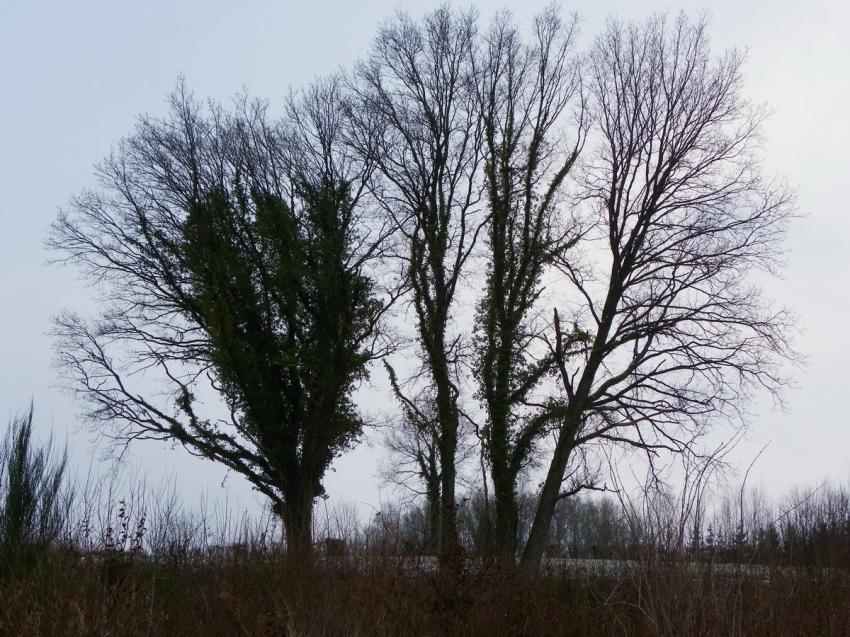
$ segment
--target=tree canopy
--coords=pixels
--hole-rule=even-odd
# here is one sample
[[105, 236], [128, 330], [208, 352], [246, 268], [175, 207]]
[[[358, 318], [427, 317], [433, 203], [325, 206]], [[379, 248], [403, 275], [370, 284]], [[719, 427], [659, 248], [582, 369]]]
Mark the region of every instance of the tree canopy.
[[[325, 100], [335, 100], [335, 85], [327, 84], [292, 106], [290, 122], [276, 126], [267, 119], [262, 104], [246, 104], [233, 114], [213, 105], [207, 113], [181, 88], [171, 97], [172, 114], [163, 121], [143, 119], [138, 128], [99, 169], [102, 190], [80, 196], [52, 228], [51, 243], [105, 285], [105, 312], [92, 324], [69, 313], [56, 320], [62, 361], [76, 374], [77, 388], [90, 405], [90, 418], [120, 427], [123, 437], [173, 439], [243, 475], [283, 513], [290, 539], [309, 545], [312, 501], [323, 492], [322, 477], [335, 456], [353, 445], [364, 425], [350, 394], [367, 373], [366, 363], [381, 353], [379, 323], [386, 308], [366, 267], [380, 252], [359, 210], [365, 166], [336, 163], [334, 122]], [[157, 370], [171, 400], [161, 401], [133, 389], [130, 383], [146, 370]], [[228, 409], [229, 420], [202, 415], [199, 391], [218, 392]], [[316, 158], [309, 132], [325, 144]]]

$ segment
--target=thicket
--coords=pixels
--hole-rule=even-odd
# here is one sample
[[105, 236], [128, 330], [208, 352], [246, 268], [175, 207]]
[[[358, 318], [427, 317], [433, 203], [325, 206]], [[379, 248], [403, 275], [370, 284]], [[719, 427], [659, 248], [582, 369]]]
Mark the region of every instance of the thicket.
[[68, 520], [73, 497], [65, 481], [67, 455], [64, 451], [58, 455], [54, 453], [50, 442], [44, 445], [34, 445], [32, 438], [32, 424], [33, 412], [31, 407], [27, 412], [13, 419], [8, 426], [0, 446], [0, 578], [31, 567], [38, 557], [62, 539]]
[[[280, 542], [280, 520], [275, 516], [253, 517], [222, 509], [201, 508], [197, 514], [186, 513], [172, 484], [151, 488], [140, 479], [123, 483], [91, 482], [78, 486], [76, 505], [62, 512], [60, 531], [26, 567], [0, 577], [0, 634], [29, 635], [234, 635], [448, 635], [662, 635], [845, 635], [850, 628], [847, 489], [831, 486], [789, 496], [784, 511], [768, 506], [750, 491], [743, 512], [732, 508], [738, 497], [721, 499], [715, 516], [707, 516], [712, 541], [677, 548], [667, 543], [679, 529], [671, 513], [667, 526], [658, 526], [659, 517], [641, 519], [642, 529], [634, 529], [634, 515], [613, 498], [575, 498], [559, 510], [542, 576], [528, 580], [498, 561], [475, 558], [483, 507], [478, 496], [465, 501], [458, 513], [460, 534], [471, 557], [460, 573], [441, 572], [421, 541], [428, 522], [420, 507], [385, 506], [363, 522], [351, 506], [337, 505], [316, 516], [317, 559], [313, 563], [287, 561]], [[777, 541], [765, 544], [760, 521], [781, 515]]]

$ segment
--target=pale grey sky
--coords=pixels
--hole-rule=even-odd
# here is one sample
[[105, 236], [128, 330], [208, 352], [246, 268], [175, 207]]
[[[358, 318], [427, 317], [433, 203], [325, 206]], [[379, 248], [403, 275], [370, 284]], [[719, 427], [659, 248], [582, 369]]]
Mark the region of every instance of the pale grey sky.
[[[181, 72], [197, 95], [226, 100], [243, 87], [279, 106], [289, 89], [348, 64], [366, 53], [377, 24], [401, 7], [416, 15], [436, 6], [436, 2], [380, 0], [366, 2], [261, 0], [226, 2], [219, 0], [78, 1], [0, 0], [0, 311], [0, 431], [8, 417], [34, 400], [39, 430], [68, 436], [75, 464], [85, 466], [96, 452], [78, 419], [79, 406], [55, 388], [59, 380], [51, 366], [50, 317], [65, 308], [90, 311], [90, 294], [69, 271], [47, 266], [42, 244], [47, 227], [70, 195], [93, 183], [92, 167], [120, 137], [130, 132], [138, 113], [162, 113], [165, 97]], [[797, 342], [809, 365], [796, 375], [799, 388], [788, 393], [789, 413], [777, 413], [764, 401], [755, 406], [758, 416], [733, 457], [745, 466], [766, 441], [771, 442], [752, 475], [770, 490], [829, 479], [850, 480], [850, 415], [842, 400], [850, 394], [850, 330], [845, 329], [850, 309], [850, 213], [845, 185], [850, 174], [850, 52], [850, 7], [840, 0], [788, 1], [720, 0], [711, 4], [712, 38], [716, 50], [733, 45], [748, 48], [747, 91], [754, 100], [768, 102], [775, 112], [767, 125], [766, 166], [798, 185], [800, 211], [806, 215], [790, 229], [786, 278], [768, 285], [772, 297], [797, 309], [803, 331]], [[223, 472], [160, 444], [149, 443], [136, 447], [128, 461], [154, 479], [165, 470], [177, 477], [187, 497], [206, 489], [219, 495]], [[326, 482], [330, 495], [357, 502], [378, 502], [377, 452], [365, 445], [339, 461]], [[576, 1], [563, 6], [583, 16], [584, 45], [609, 14], [639, 19], [661, 10], [698, 12], [706, 5], [699, 2]], [[481, 1], [473, 4], [485, 18], [506, 5], [525, 23], [546, 1], [528, 0], [520, 3]], [[232, 500], [251, 493], [237, 476], [226, 482]]]

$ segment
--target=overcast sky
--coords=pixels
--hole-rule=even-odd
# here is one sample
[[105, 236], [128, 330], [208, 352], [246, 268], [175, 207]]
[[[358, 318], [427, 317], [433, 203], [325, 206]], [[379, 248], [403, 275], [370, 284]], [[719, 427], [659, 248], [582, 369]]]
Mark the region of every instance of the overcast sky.
[[[57, 389], [58, 379], [51, 365], [50, 317], [65, 308], [90, 311], [90, 295], [71, 271], [48, 265], [42, 245], [48, 225], [69, 196], [94, 183], [91, 166], [122, 136], [130, 133], [138, 113], [162, 113], [165, 97], [181, 73], [198, 96], [226, 100], [243, 87], [279, 106], [288, 90], [350, 63], [367, 52], [377, 24], [402, 7], [416, 16], [436, 6], [435, 2], [246, 0], [241, 2], [210, 0], [87, 1], [0, 0], [0, 391], [0, 432], [8, 418], [34, 400], [40, 433], [68, 437], [75, 466], [84, 466], [98, 454], [78, 417], [79, 406]], [[766, 163], [768, 171], [782, 173], [798, 187], [800, 211], [806, 216], [790, 228], [788, 266], [784, 280], [769, 283], [770, 296], [797, 309], [803, 331], [796, 342], [809, 363], [795, 376], [799, 387], [787, 394], [788, 413], [779, 413], [765, 400], [754, 406], [758, 414], [734, 457], [743, 466], [770, 440], [752, 475], [771, 491], [827, 479], [850, 481], [850, 376], [847, 371], [850, 352], [850, 218], [846, 185], [850, 176], [850, 4], [839, 0], [783, 1], [719, 0], [711, 5], [712, 42], [717, 50], [733, 45], [748, 48], [747, 91], [754, 100], [767, 102], [775, 113], [767, 124]], [[154, 479], [166, 472], [176, 477], [187, 497], [203, 490], [240, 499], [251, 493], [239, 477], [230, 477], [222, 491], [223, 472], [158, 443], [145, 443], [130, 454], [128, 463]], [[378, 502], [377, 451], [365, 445], [339, 461], [326, 482], [330, 495], [357, 502]], [[698, 12], [705, 4], [582, 0], [563, 6], [582, 15], [584, 46], [609, 14], [638, 19], [663, 9]], [[525, 24], [545, 2], [525, 0], [510, 7]], [[486, 18], [506, 3], [482, 1], [473, 4]]]

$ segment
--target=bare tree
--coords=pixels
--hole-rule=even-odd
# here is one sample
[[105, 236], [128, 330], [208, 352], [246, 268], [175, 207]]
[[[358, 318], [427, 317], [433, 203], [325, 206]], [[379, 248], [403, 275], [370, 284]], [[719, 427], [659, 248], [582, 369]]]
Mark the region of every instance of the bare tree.
[[584, 241], [591, 264], [599, 254], [603, 268], [580, 267], [573, 258], [558, 262], [578, 305], [569, 321], [589, 336], [577, 342], [557, 312], [548, 342], [563, 392], [553, 454], [521, 565], [525, 572], [537, 571], [568, 464], [575, 451], [595, 442], [638, 448], [652, 458], [660, 452], [689, 452], [695, 439], [713, 419], [741, 417], [742, 400], [759, 386], [776, 393], [784, 383], [777, 366], [793, 354], [787, 336], [793, 320], [787, 312], [771, 310], [747, 274], [755, 268], [774, 271], [786, 224], [793, 212], [793, 196], [783, 185], [763, 178], [757, 156], [758, 131], [765, 114], [742, 98], [741, 54], [733, 49], [718, 57], [710, 55], [705, 19], [693, 23], [681, 16], [671, 24], [665, 17], [655, 17], [640, 26], [612, 21], [596, 40], [588, 62], [588, 88], [594, 152], [588, 159], [584, 181], [586, 206], [599, 231]]
[[[246, 477], [283, 518], [290, 549], [310, 549], [313, 499], [322, 493], [322, 478], [332, 459], [355, 442], [364, 424], [350, 397], [370, 361], [386, 352], [379, 338], [381, 320], [391, 298], [380, 299], [369, 265], [379, 257], [385, 229], [366, 217], [362, 203], [371, 166], [346, 154], [341, 140], [342, 112], [339, 80], [316, 84], [291, 101], [283, 124], [270, 120], [265, 104], [242, 100], [232, 113], [215, 104], [203, 107], [180, 86], [170, 99], [171, 113], [163, 120], [142, 118], [135, 131], [97, 169], [101, 189], [78, 196], [53, 226], [49, 244], [77, 265], [103, 290], [103, 314], [92, 322], [69, 313], [56, 319], [59, 360], [71, 377], [74, 388], [89, 406], [88, 417], [104, 431], [126, 442], [142, 439], [171, 440]], [[220, 396], [229, 416], [204, 409], [202, 397]], [[155, 377], [164, 391], [140, 385], [142, 377]]]
[[565, 20], [553, 6], [535, 18], [531, 43], [524, 42], [510, 14], [502, 13], [493, 21], [480, 55], [478, 79], [480, 115], [484, 131], [484, 174], [490, 215], [487, 230], [487, 266], [485, 294], [479, 302], [476, 374], [487, 418], [483, 437], [492, 476], [495, 504], [495, 538], [499, 552], [512, 563], [517, 549], [517, 477], [532, 459], [535, 444], [557, 413], [550, 404], [537, 404], [532, 393], [552, 370], [552, 355], [535, 351], [543, 324], [539, 320], [538, 301], [543, 290], [541, 276], [556, 259], [562, 259], [581, 234], [578, 227], [562, 209], [561, 192], [576, 161], [585, 135], [579, 66], [572, 52], [576, 31], [576, 17]]
[[401, 405], [402, 414], [390, 427], [384, 436], [383, 443], [390, 453], [390, 461], [383, 473], [387, 481], [408, 491], [415, 497], [424, 496], [427, 525], [425, 531], [425, 548], [432, 550], [437, 549], [440, 525], [441, 494], [441, 465], [439, 449], [439, 424], [435, 410], [434, 392], [427, 388], [413, 398], [408, 397], [399, 385], [395, 371], [387, 365], [392, 390]]
[[[383, 446], [390, 452], [386, 463], [381, 470], [386, 482], [399, 487], [404, 495], [401, 502], [406, 505], [410, 499], [425, 498], [424, 512], [427, 520], [424, 549], [434, 550], [438, 548], [441, 505], [441, 459], [439, 450], [440, 432], [433, 386], [426, 386], [411, 398], [406, 388], [401, 388], [395, 370], [386, 363], [391, 389], [401, 408], [401, 415], [388, 423], [383, 438]], [[472, 482], [463, 470], [470, 460], [479, 455], [479, 447], [471, 432], [472, 424], [466, 418], [459, 426], [455, 462], [458, 472], [457, 482], [462, 487], [470, 487]]]
[[475, 17], [470, 13], [456, 13], [445, 6], [416, 21], [401, 14], [380, 30], [368, 60], [358, 65], [354, 90], [359, 94], [351, 109], [353, 122], [352, 143], [375, 164], [381, 179], [375, 190], [382, 207], [398, 229], [402, 247], [399, 252], [409, 287], [424, 372], [434, 389], [441, 474], [441, 554], [446, 558], [456, 553], [458, 545], [455, 507], [456, 453], [460, 423], [458, 367], [462, 356], [461, 336], [453, 332], [452, 316], [457, 290], [484, 220], [477, 206], [480, 196], [476, 178], [480, 160], [481, 128], [475, 105], [474, 80], [471, 61], [475, 42]]

